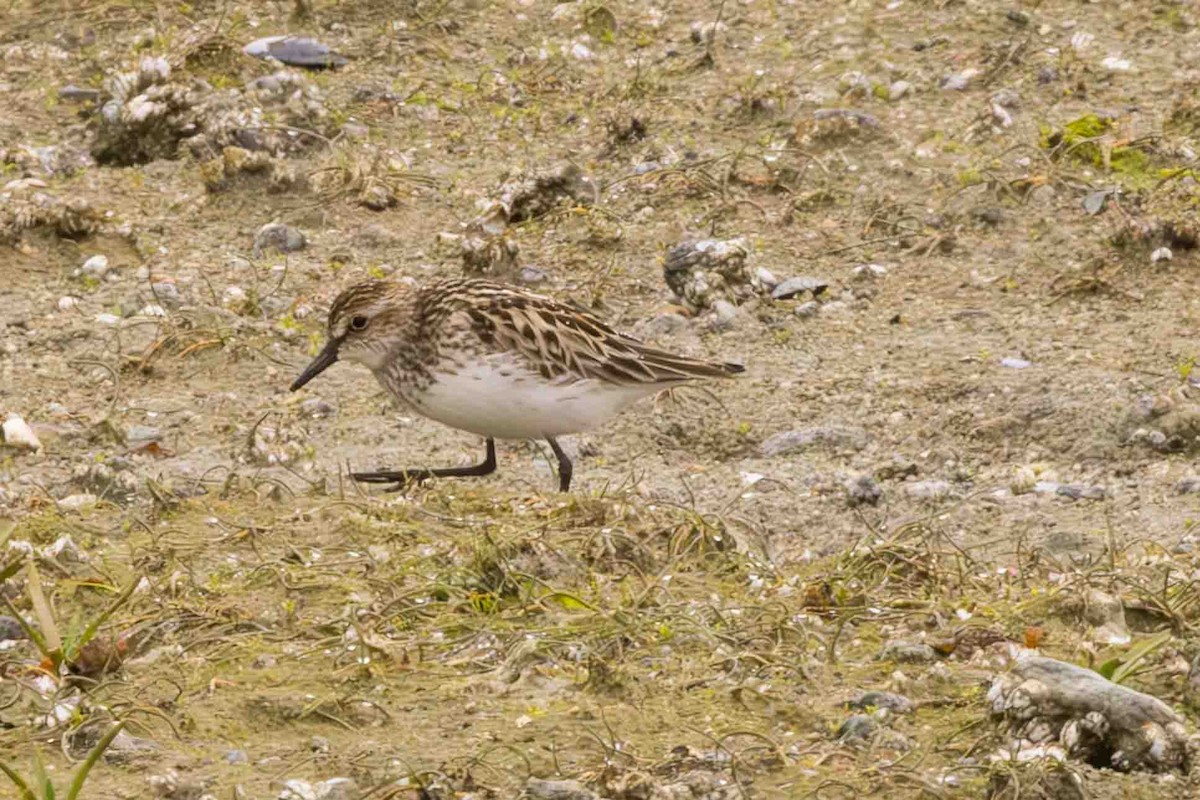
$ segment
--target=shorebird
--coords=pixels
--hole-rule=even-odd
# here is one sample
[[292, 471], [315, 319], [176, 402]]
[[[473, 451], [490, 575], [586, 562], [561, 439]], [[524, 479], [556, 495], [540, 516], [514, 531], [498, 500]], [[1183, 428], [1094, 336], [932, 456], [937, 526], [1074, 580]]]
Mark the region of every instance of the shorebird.
[[376, 280], [350, 286], [337, 297], [329, 310], [326, 345], [289, 387], [298, 390], [339, 360], [359, 363], [370, 369], [385, 390], [407, 409], [451, 427], [485, 437], [485, 461], [474, 466], [388, 470], [351, 474], [357, 482], [403, 485], [428, 478], [482, 476], [496, 470], [495, 439], [545, 439], [557, 458], [560, 492], [569, 490], [573, 464], [557, 442], [557, 436], [589, 430], [607, 421], [635, 401], [688, 381], [727, 377], [745, 371], [741, 365], [700, 360], [659, 350], [618, 332], [595, 317], [544, 296], [485, 280], [446, 279], [419, 286]]

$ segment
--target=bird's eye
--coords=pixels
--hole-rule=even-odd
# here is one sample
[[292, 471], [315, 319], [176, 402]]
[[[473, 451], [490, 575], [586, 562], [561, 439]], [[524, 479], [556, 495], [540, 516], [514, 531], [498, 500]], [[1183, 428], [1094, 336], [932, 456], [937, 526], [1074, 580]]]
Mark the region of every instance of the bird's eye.
[[350, 329], [357, 331], [361, 331], [367, 328], [369, 321], [368, 317], [359, 315], [352, 318], [350, 322]]

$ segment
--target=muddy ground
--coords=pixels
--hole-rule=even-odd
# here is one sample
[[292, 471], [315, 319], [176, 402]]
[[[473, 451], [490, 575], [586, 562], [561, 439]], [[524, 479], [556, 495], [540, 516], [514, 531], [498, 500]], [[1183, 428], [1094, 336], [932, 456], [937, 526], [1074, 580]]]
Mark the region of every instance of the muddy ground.
[[[1135, 655], [1125, 684], [1160, 697], [1195, 723], [1197, 440], [1196, 148], [1200, 148], [1200, 11], [1194, 3], [703, 1], [551, 3], [546, 0], [267, 3], [11, 2], [0, 16], [0, 415], [20, 414], [42, 446], [0, 445], [0, 528], [11, 570], [3, 594], [42, 636], [57, 626], [64, 651], [46, 656], [27, 640], [4, 650], [0, 741], [7, 765], [27, 776], [39, 751], [58, 785], [114, 718], [127, 727], [90, 775], [80, 797], [581, 797], [1200, 797], [1200, 780], [1184, 771], [1126, 775], [1070, 759], [1016, 763], [983, 695], [1019, 646], [1086, 666]], [[467, 271], [530, 284], [668, 349], [746, 364], [740, 379], [646, 401], [602, 430], [572, 438], [576, 486], [559, 496], [545, 446], [502, 444], [496, 476], [385, 494], [353, 485], [348, 470], [473, 462], [482, 442], [396, 410], [364, 370], [341, 364], [295, 395], [286, 386], [322, 341], [324, 310], [339, 288], [368, 275], [422, 280]], [[686, 309], [663, 280], [667, 251], [684, 241], [743, 238], [754, 283], [732, 303]], [[289, 32], [315, 36], [349, 60], [332, 71], [289, 70], [241, 53], [250, 40]], [[869, 690], [902, 693], [912, 706], [852, 723], [845, 704]], [[560, 173], [572, 164], [585, 179], [537, 185], [522, 208], [495, 210], [507, 182]], [[816, 278], [826, 289], [773, 300], [762, 272]], [[1123, 601], [1126, 619], [1115, 632], [1081, 607], [1098, 591]], [[307, 243], [290, 253], [256, 237], [268, 222], [294, 227]]]

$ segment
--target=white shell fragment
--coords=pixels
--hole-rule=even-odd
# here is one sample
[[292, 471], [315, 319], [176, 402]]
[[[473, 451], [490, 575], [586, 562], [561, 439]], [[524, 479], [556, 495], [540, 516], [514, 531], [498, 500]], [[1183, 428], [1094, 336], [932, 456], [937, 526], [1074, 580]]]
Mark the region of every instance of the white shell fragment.
[[3, 441], [5, 445], [37, 451], [42, 449], [42, 445], [34, 432], [21, 416], [15, 413], [9, 413], [3, 424]]

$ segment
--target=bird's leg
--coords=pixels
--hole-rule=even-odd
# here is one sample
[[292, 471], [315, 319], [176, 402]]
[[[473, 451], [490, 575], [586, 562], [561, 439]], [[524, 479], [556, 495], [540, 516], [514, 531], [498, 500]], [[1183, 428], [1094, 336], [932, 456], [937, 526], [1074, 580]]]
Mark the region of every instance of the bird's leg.
[[559, 492], [565, 492], [569, 490], [573, 472], [573, 467], [572, 462], [553, 437], [546, 437], [546, 440], [550, 446], [558, 460], [559, 482]]
[[486, 456], [482, 463], [466, 467], [432, 468], [381, 471], [360, 473], [352, 473], [351, 477], [356, 481], [366, 483], [396, 484], [391, 490], [398, 490], [410, 483], [419, 482], [432, 478], [451, 477], [474, 477], [483, 476], [493, 473], [497, 468], [495, 443], [494, 439], [490, 437], [486, 439]]

